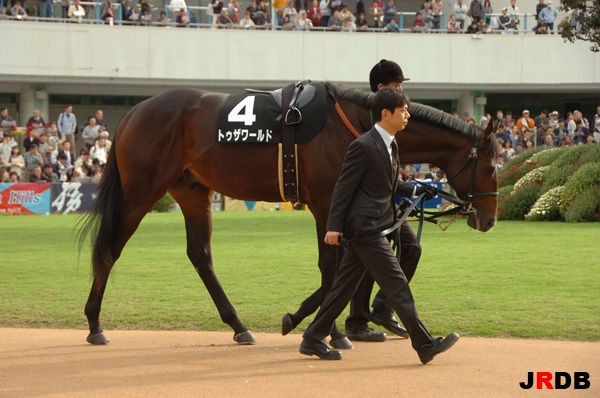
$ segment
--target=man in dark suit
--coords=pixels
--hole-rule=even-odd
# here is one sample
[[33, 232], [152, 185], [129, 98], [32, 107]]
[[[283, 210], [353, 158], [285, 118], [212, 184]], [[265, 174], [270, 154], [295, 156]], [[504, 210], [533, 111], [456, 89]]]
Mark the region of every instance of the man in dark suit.
[[[373, 311], [371, 312], [369, 306], [374, 280], [370, 275], [366, 274], [351, 301], [350, 316], [346, 319], [345, 328], [346, 336], [352, 341], [371, 341], [376, 342], [385, 341], [386, 337], [385, 333], [376, 331], [368, 326], [369, 321], [386, 328], [389, 332], [407, 339], [408, 335], [406, 330], [393, 315], [393, 310], [386, 303], [387, 299], [380, 289], [372, 303]], [[401, 267], [408, 281], [410, 282], [416, 270], [422, 251], [421, 247], [414, 233], [408, 223], [404, 221], [396, 232], [394, 238], [398, 246], [397, 253]], [[385, 88], [393, 88], [402, 90], [402, 83], [411, 79], [405, 77], [399, 65], [395, 62], [383, 59], [371, 68], [369, 79], [371, 91], [376, 92]], [[412, 183], [404, 182], [397, 182], [396, 195], [407, 197], [418, 195], [429, 188], [423, 186], [415, 187]], [[435, 192], [429, 192], [430, 197], [435, 196]]]
[[333, 195], [325, 239], [326, 244], [338, 245], [342, 237], [349, 243], [347, 247], [331, 290], [327, 295], [314, 320], [304, 334], [299, 352], [306, 355], [315, 355], [322, 359], [341, 359], [341, 352], [329, 349], [323, 340], [330, 332], [335, 320], [347, 305], [367, 271], [381, 287], [390, 305], [400, 317], [423, 364], [428, 363], [436, 355], [447, 350], [458, 340], [459, 336], [453, 333], [444, 338], [433, 338], [418, 317], [408, 282], [388, 241], [380, 232], [392, 226], [396, 218], [394, 195], [397, 184], [398, 164], [397, 145], [393, 135], [405, 128], [410, 116], [408, 112], [408, 97], [401, 91], [394, 89], [382, 89], [374, 96], [370, 110], [375, 123], [374, 128], [350, 144]]

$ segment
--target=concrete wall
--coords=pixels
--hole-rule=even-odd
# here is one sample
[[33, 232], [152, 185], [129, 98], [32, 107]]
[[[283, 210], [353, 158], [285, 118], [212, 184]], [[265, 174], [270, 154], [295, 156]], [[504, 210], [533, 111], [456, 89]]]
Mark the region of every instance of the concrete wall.
[[188, 86], [235, 93], [242, 87], [275, 88], [299, 79], [327, 80], [358, 88], [368, 89], [368, 73], [373, 64], [383, 58], [398, 61], [411, 81], [405, 84], [413, 99], [441, 99], [455, 101], [459, 111], [465, 111], [477, 117], [483, 112], [482, 100], [486, 93], [600, 93], [600, 54], [591, 53], [587, 42], [565, 43], [556, 35], [504, 35], [492, 34], [475, 37], [471, 35], [322, 32], [254, 31], [96, 25], [7, 21], [0, 23], [0, 37], [5, 37], [0, 60], [0, 93], [19, 93], [19, 104], [8, 104], [12, 114], [17, 110], [22, 124], [35, 108], [39, 108], [47, 119], [56, 119], [47, 96], [55, 94], [150, 96], [174, 86]]
[[600, 55], [589, 52], [587, 43], [566, 44], [557, 35], [484, 35], [477, 39], [469, 35], [354, 33], [340, 32], [288, 32], [192, 29], [149, 27], [115, 27], [93, 25], [5, 22], [0, 25], [0, 37], [11, 38], [3, 43], [3, 55], [0, 59], [0, 81], [45, 83], [96, 83], [141, 85], [188, 84], [222, 87], [237, 86], [244, 82], [256, 82], [260, 85], [271, 86], [303, 78], [332, 81], [364, 86], [371, 66], [381, 58], [394, 59], [402, 65], [414, 88], [434, 86], [438, 89], [493, 88], [509, 85], [511, 89], [538, 86], [598, 90], [600, 86]]

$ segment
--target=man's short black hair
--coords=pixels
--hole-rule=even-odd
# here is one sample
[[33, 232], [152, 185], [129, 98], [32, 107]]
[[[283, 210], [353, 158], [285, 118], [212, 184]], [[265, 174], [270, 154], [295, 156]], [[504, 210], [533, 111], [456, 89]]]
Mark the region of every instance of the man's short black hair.
[[384, 109], [386, 109], [393, 113], [396, 108], [401, 107], [410, 103], [410, 101], [407, 95], [404, 91], [391, 88], [384, 88], [378, 91], [372, 98], [370, 108], [372, 120], [376, 122], [381, 120], [381, 114]]

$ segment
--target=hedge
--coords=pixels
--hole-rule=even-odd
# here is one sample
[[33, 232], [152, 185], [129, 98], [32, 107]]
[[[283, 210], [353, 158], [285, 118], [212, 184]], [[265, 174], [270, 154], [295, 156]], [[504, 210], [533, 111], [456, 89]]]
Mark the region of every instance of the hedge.
[[500, 187], [514, 184], [525, 174], [533, 169], [534, 164], [530, 164], [526, 166], [521, 171], [522, 164], [542, 149], [532, 149], [519, 153], [521, 154], [516, 155], [507, 162], [504, 165], [498, 176], [498, 182]]
[[538, 167], [551, 165], [554, 162], [561, 156], [562, 152], [561, 148], [556, 147], [554, 148], [546, 149], [538, 153], [531, 157], [528, 161], [535, 161]]
[[564, 185], [569, 177], [572, 173], [571, 167], [557, 167], [553, 164], [551, 168], [547, 173], [543, 184], [541, 190], [542, 195], [553, 188]]
[[589, 145], [579, 145], [571, 147], [564, 148], [561, 155], [552, 165], [558, 168], [565, 167], [573, 168], [578, 161], [582, 156], [585, 156], [586, 152], [592, 149], [594, 145]]
[[153, 206], [152, 211], [155, 212], [168, 212], [172, 210], [175, 206], [175, 201], [169, 193], [168, 193], [162, 198]]
[[512, 192], [499, 210], [498, 215], [498, 220], [523, 220], [525, 216], [539, 197], [541, 186], [537, 184], [528, 184], [523, 186], [519, 189]]
[[562, 219], [560, 212], [560, 195], [564, 188], [563, 186], [556, 186], [540, 196], [526, 215], [525, 219], [529, 221], [554, 221]]
[[561, 195], [560, 208], [561, 214], [566, 220], [566, 212], [574, 199], [585, 191], [590, 187], [596, 185], [600, 185], [600, 162], [592, 162], [594, 163], [589, 163], [582, 166], [568, 179], [564, 186], [564, 190]]
[[498, 220], [512, 220], [551, 221], [558, 220], [577, 221], [600, 220], [600, 145], [585, 144], [571, 147], [546, 149], [539, 148], [521, 153], [505, 164], [497, 177], [500, 187], [498, 201]]
[[513, 189], [513, 185], [507, 185], [499, 188], [498, 201], [498, 206], [497, 210], [499, 219], [503, 219], [499, 216], [505, 213], [504, 208]]
[[583, 153], [581, 155], [577, 161], [575, 165], [577, 167], [581, 165], [593, 162], [597, 162], [600, 161], [600, 145], [590, 145], [588, 149]]
[[532, 170], [526, 174], [514, 184], [514, 190], [519, 190], [523, 186], [529, 184], [536, 184], [541, 186], [545, 180], [547, 174], [551, 168], [551, 166], [542, 166], [544, 167], [539, 167]]
[[568, 222], [591, 221], [596, 221], [600, 220], [600, 186], [596, 185], [590, 187], [572, 201], [565, 212], [565, 220]]

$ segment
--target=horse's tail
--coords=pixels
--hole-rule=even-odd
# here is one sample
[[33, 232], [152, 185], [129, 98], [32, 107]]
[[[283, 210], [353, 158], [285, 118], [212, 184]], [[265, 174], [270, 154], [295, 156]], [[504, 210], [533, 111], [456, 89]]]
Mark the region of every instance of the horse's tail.
[[97, 196], [92, 211], [81, 220], [81, 225], [78, 234], [78, 247], [79, 253], [87, 237], [91, 236], [92, 252], [92, 265], [94, 275], [101, 274], [109, 272], [118, 254], [113, 252], [114, 241], [118, 238], [122, 213], [123, 194], [119, 169], [116, 158], [116, 138], [112, 145], [97, 191]]

